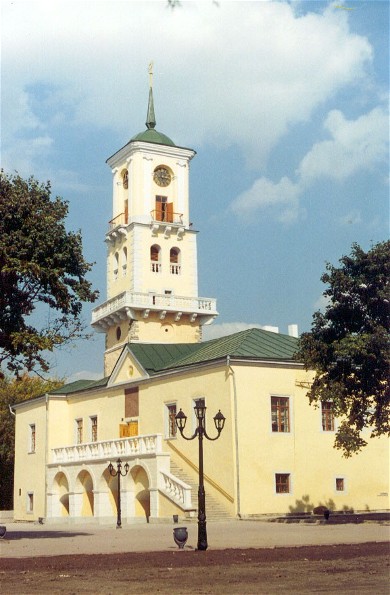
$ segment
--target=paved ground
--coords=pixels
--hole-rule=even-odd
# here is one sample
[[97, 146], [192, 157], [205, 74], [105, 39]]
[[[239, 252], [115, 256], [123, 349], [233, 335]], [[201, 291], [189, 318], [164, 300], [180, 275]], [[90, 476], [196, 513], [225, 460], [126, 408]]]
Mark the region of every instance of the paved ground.
[[[15, 558], [37, 556], [58, 556], [76, 554], [109, 554], [131, 552], [156, 552], [177, 550], [173, 537], [173, 527], [185, 525], [161, 524], [139, 524], [125, 525], [120, 529], [110, 526], [92, 524], [72, 525], [55, 524], [7, 523], [7, 534], [0, 542], [0, 558]], [[301, 523], [295, 524], [275, 523], [256, 521], [229, 521], [227, 522], [209, 522], [207, 526], [209, 550], [255, 548], [291, 547], [316, 545], [351, 544], [388, 541], [390, 536], [390, 524], [369, 523], [338, 525], [322, 525]], [[189, 535], [186, 550], [196, 549], [197, 537], [197, 523], [189, 523], [187, 527]]]
[[142, 594], [177, 595], [267, 595], [285, 593], [292, 595], [311, 595], [315, 593], [362, 595], [389, 595], [389, 524], [372, 523], [341, 525], [281, 524], [264, 522], [232, 521], [208, 524], [209, 549], [205, 552], [196, 551], [197, 524], [188, 524], [189, 539], [185, 550], [179, 550], [172, 540], [173, 524], [147, 525], [127, 525], [118, 530], [112, 526], [84, 525], [80, 526], [15, 524], [8, 522], [6, 538], [0, 541], [0, 570], [1, 592], [5, 595], [82, 595], [138, 595]]

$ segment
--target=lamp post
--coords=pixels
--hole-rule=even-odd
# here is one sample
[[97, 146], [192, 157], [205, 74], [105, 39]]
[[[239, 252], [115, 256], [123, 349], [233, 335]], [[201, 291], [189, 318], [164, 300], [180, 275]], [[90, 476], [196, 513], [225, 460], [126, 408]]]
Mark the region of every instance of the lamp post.
[[222, 432], [225, 422], [225, 418], [219, 409], [213, 419], [218, 433], [215, 438], [210, 438], [206, 431], [205, 417], [206, 407], [200, 399], [195, 406], [194, 409], [197, 420], [197, 427], [193, 435], [189, 438], [185, 436], [183, 432], [187, 421], [187, 417], [181, 409], [175, 417], [176, 423], [182, 437], [187, 440], [192, 440], [198, 437], [199, 449], [199, 477], [198, 500], [198, 539], [197, 550], [206, 550], [208, 546], [207, 539], [206, 519], [205, 498], [204, 482], [203, 463], [203, 436], [211, 441], [217, 440]]
[[121, 519], [121, 489], [120, 480], [121, 476], [126, 476], [129, 470], [129, 465], [127, 462], [124, 466], [124, 473], [122, 470], [122, 462], [120, 458], [116, 461], [117, 467], [116, 471], [110, 461], [108, 469], [111, 476], [113, 477], [118, 476], [118, 491], [117, 514], [117, 529], [122, 528]]

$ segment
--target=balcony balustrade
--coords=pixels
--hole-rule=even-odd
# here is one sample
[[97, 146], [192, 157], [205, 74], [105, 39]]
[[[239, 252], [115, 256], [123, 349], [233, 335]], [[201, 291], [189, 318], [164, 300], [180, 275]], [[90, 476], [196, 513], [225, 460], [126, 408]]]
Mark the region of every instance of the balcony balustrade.
[[126, 315], [127, 310], [151, 310], [155, 311], [164, 310], [170, 312], [180, 312], [190, 314], [213, 316], [217, 316], [216, 304], [216, 300], [212, 298], [176, 296], [172, 295], [146, 293], [126, 291], [105, 302], [93, 310], [92, 315], [92, 325], [97, 324], [105, 318], [118, 314]]
[[151, 434], [132, 437], [86, 443], [55, 448], [51, 452], [51, 463], [56, 464], [62, 464], [78, 462], [90, 460], [113, 460], [119, 457], [126, 457], [127, 460], [130, 457], [139, 457], [143, 455], [156, 455], [162, 453], [162, 434]]

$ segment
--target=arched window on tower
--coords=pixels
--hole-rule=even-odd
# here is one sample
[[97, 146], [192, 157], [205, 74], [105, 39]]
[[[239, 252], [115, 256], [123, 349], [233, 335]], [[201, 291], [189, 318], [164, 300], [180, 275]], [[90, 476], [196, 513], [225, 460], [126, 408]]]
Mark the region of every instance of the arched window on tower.
[[119, 262], [119, 255], [117, 251], [114, 255], [113, 272], [114, 280], [115, 282], [118, 278]]
[[170, 272], [171, 274], [175, 274], [177, 275], [181, 273], [180, 252], [179, 248], [173, 247], [170, 251]]
[[151, 271], [157, 273], [161, 272], [161, 250], [160, 246], [156, 245], [152, 245], [150, 251]]
[[127, 249], [125, 246], [122, 251], [122, 275], [124, 278], [127, 274]]
[[123, 187], [124, 189], [128, 189], [128, 171], [126, 168], [122, 173], [122, 179]]

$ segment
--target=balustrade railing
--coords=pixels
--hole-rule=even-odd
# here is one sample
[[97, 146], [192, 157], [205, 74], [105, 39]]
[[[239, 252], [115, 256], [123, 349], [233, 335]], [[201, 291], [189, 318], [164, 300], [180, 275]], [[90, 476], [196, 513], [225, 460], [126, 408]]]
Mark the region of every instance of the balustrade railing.
[[164, 471], [160, 471], [159, 482], [159, 488], [173, 501], [180, 504], [183, 509], [192, 509], [191, 488], [190, 486], [168, 472]]
[[117, 457], [138, 457], [143, 455], [160, 454], [162, 451], [162, 434], [152, 434], [118, 439], [94, 442], [54, 448], [51, 452], [51, 463], [63, 463], [102, 459], [107, 460]]
[[192, 297], [188, 297], [160, 294], [154, 294], [126, 291], [107, 301], [93, 310], [92, 315], [92, 324], [102, 318], [127, 307], [137, 309], [144, 309], [151, 308], [156, 309], [160, 308], [164, 309], [169, 308], [186, 312], [193, 312], [201, 314], [216, 313], [216, 300], [212, 298]]

